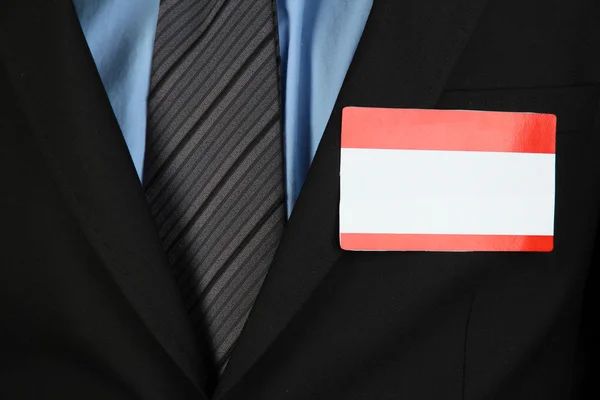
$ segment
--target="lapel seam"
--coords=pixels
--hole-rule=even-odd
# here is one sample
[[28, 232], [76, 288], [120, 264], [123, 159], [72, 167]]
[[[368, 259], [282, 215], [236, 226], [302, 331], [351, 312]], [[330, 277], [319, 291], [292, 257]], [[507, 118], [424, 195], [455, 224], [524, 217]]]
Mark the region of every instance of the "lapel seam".
[[[485, 3], [477, 15], [473, 15], [473, 7], [469, 3], [466, 7], [471, 19], [475, 20], [474, 26], [470, 28], [464, 24], [461, 27], [462, 33], [468, 36], [464, 41], [462, 49], [458, 48], [461, 42], [457, 37], [453, 40], [451, 48], [444, 53], [444, 63], [450, 63], [450, 58], [453, 53], [460, 53], [451, 65], [448, 65], [449, 70], [446, 74], [445, 82], [440, 87], [440, 92], [436, 94], [436, 98], [433, 109], [437, 108], [440, 102], [442, 95], [444, 92], [448, 79], [451, 75], [460, 59], [460, 57], [468, 44], [473, 33], [477, 28], [482, 16], [489, 4], [489, 0], [480, 0]], [[438, 80], [442, 79], [444, 74], [443, 74], [441, 69], [438, 69], [436, 76]], [[431, 93], [434, 85], [430, 84], [427, 90]]]

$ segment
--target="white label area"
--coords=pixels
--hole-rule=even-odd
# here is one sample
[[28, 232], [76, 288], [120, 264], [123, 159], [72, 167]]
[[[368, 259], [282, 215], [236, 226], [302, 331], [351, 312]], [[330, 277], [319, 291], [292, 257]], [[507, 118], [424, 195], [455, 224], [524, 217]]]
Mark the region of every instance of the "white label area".
[[340, 178], [341, 186], [340, 215], [340, 233], [512, 235], [553, 235], [555, 184], [555, 154], [493, 152], [368, 149], [342, 148]]

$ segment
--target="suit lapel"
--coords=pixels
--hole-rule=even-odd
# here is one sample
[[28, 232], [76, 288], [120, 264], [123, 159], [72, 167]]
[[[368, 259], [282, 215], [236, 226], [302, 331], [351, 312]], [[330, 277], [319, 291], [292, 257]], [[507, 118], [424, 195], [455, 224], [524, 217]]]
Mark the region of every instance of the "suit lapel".
[[308, 175], [285, 232], [273, 263], [217, 390], [217, 397], [222, 396], [252, 367], [282, 331], [343, 253], [340, 249], [338, 238], [339, 168], [341, 111], [344, 106], [366, 106], [420, 108], [434, 108], [452, 69], [464, 48], [486, 4], [484, 0], [458, 0], [451, 2], [439, 0], [375, 0], [367, 24]]
[[[82, 33], [71, 2], [67, 0], [53, 1], [40, 0], [23, 2], [11, 1], [3, 10], [0, 37], [1, 55], [32, 126], [37, 140], [58, 184], [80, 223], [85, 234], [136, 311], [168, 353], [196, 386], [200, 388], [204, 385], [205, 373], [186, 313], [168, 268], [167, 262], [147, 207], [141, 186]], [[10, 37], [19, 37], [19, 46]]]

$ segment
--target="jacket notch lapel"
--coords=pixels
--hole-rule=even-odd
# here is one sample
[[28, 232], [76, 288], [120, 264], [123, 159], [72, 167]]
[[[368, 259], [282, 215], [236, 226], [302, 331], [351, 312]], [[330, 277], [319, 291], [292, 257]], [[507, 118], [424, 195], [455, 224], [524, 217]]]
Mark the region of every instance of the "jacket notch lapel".
[[458, 0], [451, 2], [436, 0], [375, 0], [369, 18], [324, 134], [272, 265], [216, 392], [216, 398], [221, 397], [237, 383], [261, 357], [285, 328], [343, 253], [339, 246], [338, 210], [339, 200], [339, 169], [341, 118], [343, 106], [422, 108], [434, 108], [450, 74], [486, 5], [487, 0]]
[[[3, 11], [0, 38], [3, 61], [33, 129], [33, 133], [57, 183], [79, 222], [85, 235], [135, 310], [158, 341], [198, 389], [202, 388], [206, 378], [197, 344], [175, 283], [172, 277], [139, 181], [125, 143], [87, 46], [71, 1], [65, 0], [51, 1], [38, 0], [29, 2], [13, 1]], [[9, 38], [20, 36], [19, 45]], [[23, 26], [22, 21], [32, 21]]]

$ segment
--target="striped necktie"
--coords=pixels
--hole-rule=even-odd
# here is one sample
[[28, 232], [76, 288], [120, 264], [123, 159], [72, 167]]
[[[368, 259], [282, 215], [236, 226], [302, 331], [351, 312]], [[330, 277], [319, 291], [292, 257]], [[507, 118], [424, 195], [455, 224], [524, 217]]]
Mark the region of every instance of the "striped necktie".
[[144, 189], [174, 275], [200, 340], [209, 346], [217, 368], [222, 370], [242, 329], [261, 286], [282, 234], [285, 219], [283, 177], [283, 157], [276, 16], [274, 0], [163, 0], [160, 7], [154, 51], [148, 109], [148, 129], [144, 170]]

